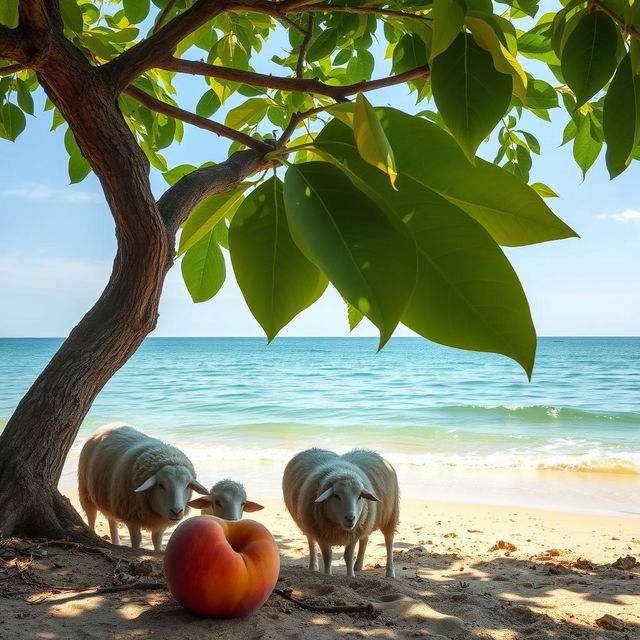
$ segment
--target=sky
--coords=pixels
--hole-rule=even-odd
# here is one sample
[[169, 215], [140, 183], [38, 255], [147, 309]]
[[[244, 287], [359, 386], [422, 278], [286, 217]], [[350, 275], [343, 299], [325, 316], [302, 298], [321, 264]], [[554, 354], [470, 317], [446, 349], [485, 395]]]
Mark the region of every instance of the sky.
[[[114, 226], [98, 182], [93, 173], [80, 185], [69, 185], [66, 154], [62, 140], [65, 126], [50, 133], [51, 114], [40, 111], [45, 97], [38, 95], [36, 117], [28, 117], [27, 130], [13, 143], [0, 139], [0, 337], [35, 337], [66, 336], [98, 297], [107, 280], [115, 250]], [[528, 115], [522, 127], [536, 135], [542, 146], [541, 156], [535, 156], [530, 182], [543, 181], [561, 196], [548, 202], [555, 213], [581, 235], [577, 238], [505, 250], [520, 277], [529, 300], [539, 336], [640, 336], [640, 162], [635, 163], [613, 182], [608, 179], [603, 152], [584, 180], [571, 155], [571, 145], [559, 146], [568, 116], [562, 109], [551, 110], [552, 124]], [[264, 336], [263, 332], [247, 308], [228, 264], [226, 284], [210, 302], [194, 305], [181, 279], [179, 264], [170, 271], [165, 284], [155, 336]], [[281, 332], [280, 336], [347, 336], [348, 328], [345, 304], [331, 286], [325, 295]], [[227, 142], [186, 124], [184, 140], [165, 153], [170, 165], [223, 160], [226, 156]], [[426, 105], [416, 106], [403, 86], [367, 94], [374, 105], [392, 105], [415, 113]], [[192, 109], [206, 87], [200, 77], [179, 82], [183, 107]], [[378, 331], [365, 321], [350, 335], [375, 336]], [[158, 198], [167, 185], [154, 169], [151, 183]], [[479, 155], [491, 160], [495, 147], [490, 143], [480, 148]], [[385, 64], [380, 58], [375, 76], [383, 74]], [[395, 335], [414, 335], [400, 326]], [[268, 65], [254, 65], [258, 71], [268, 71]]]

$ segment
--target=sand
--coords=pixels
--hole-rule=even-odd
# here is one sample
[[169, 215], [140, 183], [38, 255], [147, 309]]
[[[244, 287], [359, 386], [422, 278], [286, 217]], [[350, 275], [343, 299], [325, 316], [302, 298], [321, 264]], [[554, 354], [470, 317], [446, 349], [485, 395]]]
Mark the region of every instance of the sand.
[[[640, 638], [640, 564], [626, 569], [613, 566], [618, 558], [630, 555], [640, 559], [640, 518], [612, 517], [473, 504], [450, 504], [405, 498], [395, 550], [397, 579], [384, 577], [384, 544], [380, 533], [372, 535], [364, 570], [355, 578], [346, 577], [341, 549], [335, 549], [333, 577], [308, 572], [306, 542], [278, 499], [265, 499], [265, 509], [252, 515], [273, 531], [282, 553], [282, 569], [278, 589], [292, 589], [292, 595], [309, 603], [326, 606], [374, 603], [376, 614], [330, 614], [305, 611], [274, 594], [259, 611], [241, 619], [218, 620], [195, 617], [183, 610], [165, 590], [131, 590], [113, 593], [57, 591], [50, 586], [78, 587], [121, 584], [123, 579], [162, 581], [162, 555], [152, 551], [148, 536], [142, 543], [148, 548], [138, 553], [120, 546], [112, 551], [121, 568], [114, 580], [114, 564], [101, 555], [73, 549], [7, 541], [0, 548], [0, 638], [50, 640], [74, 638], [101, 638], [117, 640], [152, 638], [190, 639], [211, 638], [255, 639], [394, 638], [552, 639]], [[622, 631], [601, 629], [596, 621], [604, 616], [614, 616], [608, 621]], [[500, 541], [516, 547], [490, 550]], [[107, 534], [106, 522], [99, 520], [99, 534]], [[152, 573], [140, 578], [128, 576], [147, 570]], [[77, 506], [76, 491], [66, 492]], [[123, 543], [128, 541], [123, 527]]]

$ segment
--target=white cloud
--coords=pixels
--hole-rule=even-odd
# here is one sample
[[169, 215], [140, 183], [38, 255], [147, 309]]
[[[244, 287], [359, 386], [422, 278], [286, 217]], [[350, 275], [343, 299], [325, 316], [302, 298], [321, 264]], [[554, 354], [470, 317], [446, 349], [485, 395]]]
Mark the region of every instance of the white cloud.
[[63, 188], [55, 188], [42, 184], [35, 183], [2, 190], [0, 194], [5, 197], [26, 200], [47, 200], [59, 202], [81, 204], [86, 203], [99, 202], [102, 200], [102, 196], [96, 193], [77, 190], [71, 187]]
[[633, 223], [640, 224], [640, 211], [636, 210], [628, 209], [623, 212], [615, 214], [602, 214], [598, 216], [599, 218], [612, 220], [619, 223]]

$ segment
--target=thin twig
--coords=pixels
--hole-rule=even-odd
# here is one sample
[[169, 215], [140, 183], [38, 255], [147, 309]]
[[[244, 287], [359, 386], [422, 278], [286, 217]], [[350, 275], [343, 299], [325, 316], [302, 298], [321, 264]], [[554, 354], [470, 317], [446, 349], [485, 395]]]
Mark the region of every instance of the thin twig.
[[27, 600], [30, 604], [39, 604], [48, 600], [58, 592], [70, 592], [73, 594], [66, 597], [58, 599], [57, 602], [62, 602], [90, 595], [121, 592], [131, 590], [163, 590], [167, 589], [166, 583], [162, 582], [137, 582], [132, 584], [118, 585], [77, 587], [60, 586], [52, 585], [40, 585], [51, 590], [52, 593], [42, 594], [35, 599]]
[[638, 39], [640, 39], [640, 31], [635, 26], [626, 23], [624, 19], [620, 17], [615, 13], [600, 0], [591, 0], [590, 4], [596, 7], [611, 18], [615, 22], [625, 31], [626, 31]]
[[303, 78], [304, 72], [304, 62], [307, 51], [313, 32], [313, 23], [314, 19], [313, 15], [309, 15], [308, 20], [307, 29], [299, 50], [296, 68], [296, 74], [297, 78]]
[[4, 76], [19, 72], [25, 69], [25, 65], [19, 64], [11, 65], [4, 67], [0, 67], [0, 76]]
[[124, 93], [133, 98], [151, 110], [176, 118], [182, 121], [212, 132], [235, 141], [249, 148], [259, 151], [267, 152], [273, 149], [272, 147], [259, 140], [220, 123], [216, 122], [161, 101], [141, 90], [131, 85], [125, 89]]
[[172, 10], [176, 4], [176, 0], [169, 0], [169, 1], [159, 16], [157, 21], [153, 29], [152, 33], [156, 33], [164, 24], [169, 14]]
[[273, 593], [291, 602], [299, 607], [309, 611], [325, 613], [366, 613], [370, 615], [374, 615], [375, 611], [372, 602], [365, 605], [353, 605], [325, 606], [311, 605], [305, 602], [292, 597], [288, 591], [279, 589], [273, 589]]
[[430, 74], [430, 68], [426, 65], [395, 75], [373, 80], [367, 80], [347, 85], [330, 85], [322, 82], [315, 78], [285, 77], [258, 73], [197, 61], [185, 60], [178, 58], [170, 57], [157, 63], [155, 67], [167, 70], [223, 79], [267, 88], [316, 94], [327, 96], [339, 102], [347, 101], [347, 97], [354, 94], [392, 86], [422, 77], [427, 79]]

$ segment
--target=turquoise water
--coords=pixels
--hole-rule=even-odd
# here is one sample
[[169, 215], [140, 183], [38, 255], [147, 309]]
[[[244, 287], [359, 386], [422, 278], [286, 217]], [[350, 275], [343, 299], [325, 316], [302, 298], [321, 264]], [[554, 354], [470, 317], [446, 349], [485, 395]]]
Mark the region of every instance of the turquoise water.
[[[640, 338], [541, 338], [532, 383], [517, 365], [499, 356], [447, 349], [420, 339], [395, 338], [377, 355], [375, 338], [280, 338], [268, 346], [263, 339], [222, 338], [200, 339], [150, 338], [99, 395], [82, 427], [72, 454], [76, 455], [83, 441], [98, 425], [123, 420], [185, 449], [196, 461], [212, 456], [224, 461], [284, 461], [301, 448], [316, 445], [342, 451], [357, 445], [380, 449], [393, 463], [433, 469], [441, 468], [591, 471], [640, 474]], [[0, 339], [0, 430], [7, 421], [17, 403], [60, 343], [60, 339]]]

